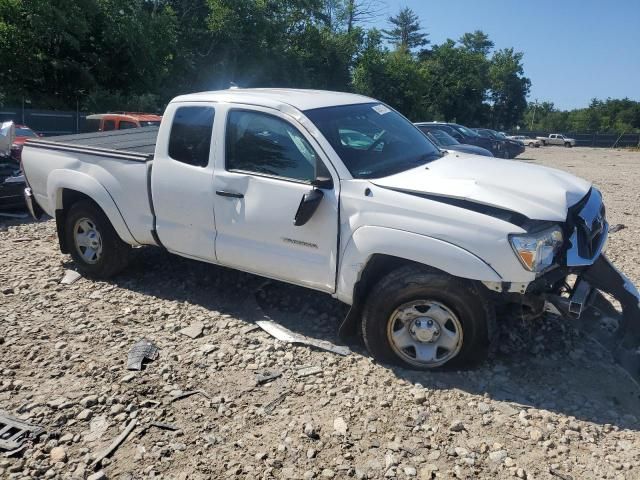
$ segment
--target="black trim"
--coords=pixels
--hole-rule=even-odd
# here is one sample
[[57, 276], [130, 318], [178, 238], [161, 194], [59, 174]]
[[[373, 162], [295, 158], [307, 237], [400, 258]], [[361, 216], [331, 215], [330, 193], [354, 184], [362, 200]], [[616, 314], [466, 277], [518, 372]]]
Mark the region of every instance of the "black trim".
[[231, 192], [221, 190], [217, 190], [215, 194], [223, 197], [238, 198], [240, 198], [238, 199], [244, 198], [244, 194], [241, 193]]
[[152, 187], [151, 183], [152, 179], [151, 173], [152, 175], [153, 162], [149, 162], [147, 172], [147, 193], [149, 205], [152, 216], [152, 227], [151, 234], [157, 246], [161, 248], [166, 250], [166, 248], [161, 241], [157, 232], [157, 219], [153, 202], [152, 195]]
[[376, 184], [378, 187], [418, 197], [468, 210], [502, 220], [517, 226], [523, 227], [531, 220], [524, 215], [510, 210], [492, 206], [476, 202], [469, 200], [423, 193], [412, 192], [406, 190], [382, 186]]
[[83, 146], [40, 140], [31, 140], [24, 145], [27, 147], [40, 148], [40, 149], [61, 151], [79, 153], [83, 153], [98, 156], [145, 163], [153, 159], [154, 155], [141, 153], [120, 151], [111, 149], [94, 147]]

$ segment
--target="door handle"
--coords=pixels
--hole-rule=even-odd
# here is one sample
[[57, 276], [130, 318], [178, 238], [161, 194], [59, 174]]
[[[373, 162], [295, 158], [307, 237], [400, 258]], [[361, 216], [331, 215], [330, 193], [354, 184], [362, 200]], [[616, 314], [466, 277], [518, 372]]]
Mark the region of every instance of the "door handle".
[[221, 190], [217, 190], [219, 191], [216, 191], [216, 194], [220, 196], [234, 198], [244, 198], [244, 196], [242, 193], [230, 192]]

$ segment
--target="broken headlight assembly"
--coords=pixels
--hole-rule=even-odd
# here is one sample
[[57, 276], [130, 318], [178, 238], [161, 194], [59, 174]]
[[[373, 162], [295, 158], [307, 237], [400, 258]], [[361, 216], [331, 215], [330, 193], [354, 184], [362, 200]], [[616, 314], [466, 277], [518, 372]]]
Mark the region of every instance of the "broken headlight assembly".
[[557, 224], [551, 227], [543, 230], [521, 234], [510, 235], [509, 239], [512, 247], [516, 255], [522, 264], [527, 270], [538, 273], [542, 272], [552, 266], [556, 255], [562, 246], [564, 240], [562, 229]]

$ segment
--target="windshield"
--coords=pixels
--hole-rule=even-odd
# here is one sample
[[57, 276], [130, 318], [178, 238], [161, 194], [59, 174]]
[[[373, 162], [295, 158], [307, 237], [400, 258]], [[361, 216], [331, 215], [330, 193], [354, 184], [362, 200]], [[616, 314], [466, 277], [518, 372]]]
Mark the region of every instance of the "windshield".
[[16, 128], [15, 131], [15, 136], [20, 137], [37, 137], [37, 135], [35, 132], [28, 128]]
[[437, 144], [441, 146], [448, 146], [461, 144], [457, 140], [444, 131], [437, 129], [433, 129], [431, 130], [427, 130], [429, 135], [434, 137]]
[[450, 125], [461, 133], [466, 136], [473, 137], [477, 137], [480, 135], [479, 134], [472, 130], [468, 128], [461, 125], [457, 125], [454, 124]]
[[316, 126], [332, 146], [354, 178], [379, 178], [419, 166], [442, 156], [442, 152], [419, 130], [401, 115], [382, 104], [376, 103], [329, 107], [309, 110], [303, 112]]

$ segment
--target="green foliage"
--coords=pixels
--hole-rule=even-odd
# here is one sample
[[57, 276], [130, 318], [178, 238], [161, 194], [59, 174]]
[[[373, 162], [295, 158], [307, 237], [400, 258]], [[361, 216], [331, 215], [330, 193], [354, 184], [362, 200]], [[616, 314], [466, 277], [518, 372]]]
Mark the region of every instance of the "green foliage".
[[596, 99], [591, 100], [590, 107], [568, 111], [557, 110], [552, 102], [529, 103], [524, 116], [524, 128], [540, 131], [600, 133], [640, 133], [640, 102], [625, 99], [608, 99], [604, 101]]
[[[355, 91], [383, 100], [413, 120], [454, 120], [474, 126], [490, 124], [507, 128], [521, 119], [529, 83], [522, 70], [522, 55], [506, 49], [490, 55], [494, 43], [481, 31], [465, 34], [458, 43], [451, 40], [413, 54], [429, 42], [414, 11], [404, 9], [390, 19], [391, 29], [383, 33], [377, 30], [363, 31], [363, 26], [381, 13], [380, 0], [0, 0], [0, 103], [18, 105], [25, 99], [38, 108], [82, 109], [93, 112], [109, 110], [161, 111], [172, 96], [188, 92], [226, 88], [233, 82], [242, 87], [275, 86]], [[390, 51], [383, 40], [390, 40], [397, 47]], [[577, 121], [590, 124], [591, 119], [579, 117]]]
[[411, 50], [415, 48], [424, 46], [429, 43], [428, 34], [422, 32], [422, 28], [418, 17], [412, 9], [405, 7], [400, 10], [397, 15], [389, 17], [388, 21], [391, 25], [390, 30], [383, 30], [384, 38], [394, 44], [398, 49], [405, 50]]

